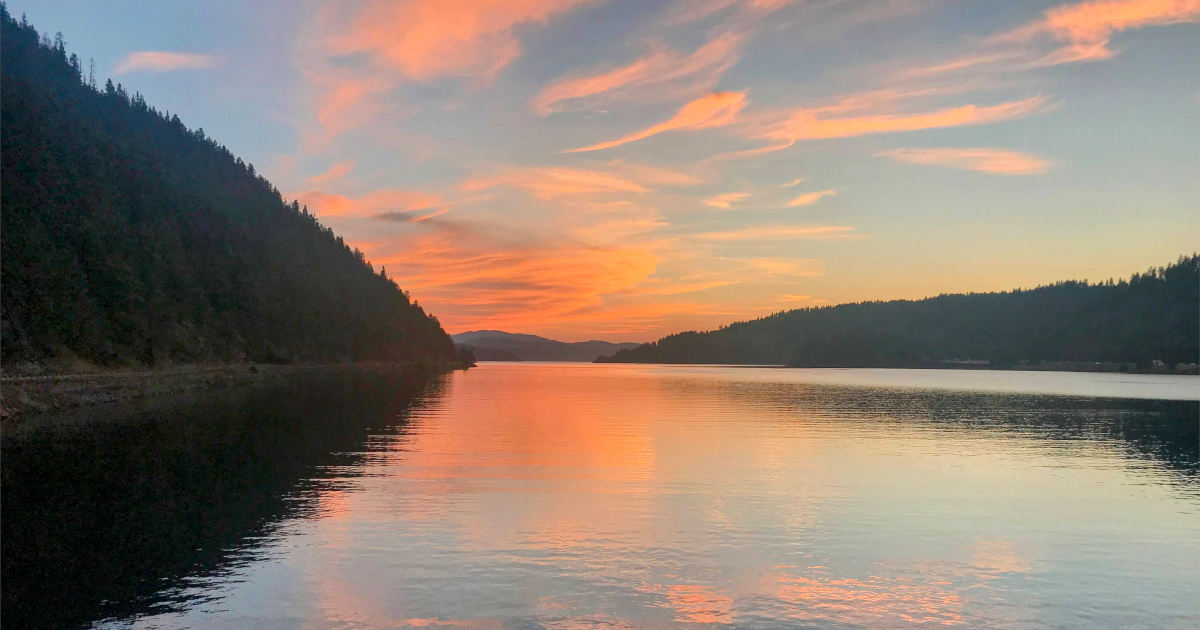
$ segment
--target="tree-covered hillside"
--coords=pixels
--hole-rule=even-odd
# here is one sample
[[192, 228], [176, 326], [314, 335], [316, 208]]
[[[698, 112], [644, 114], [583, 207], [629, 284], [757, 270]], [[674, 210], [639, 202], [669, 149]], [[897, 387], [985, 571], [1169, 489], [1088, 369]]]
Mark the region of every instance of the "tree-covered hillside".
[[74, 54], [68, 55], [61, 35], [52, 40], [3, 11], [0, 27], [0, 125], [2, 240], [0, 295], [2, 350], [6, 364], [78, 357], [103, 366], [222, 360], [293, 361], [454, 359], [455, 346], [439, 324], [387, 278], [295, 202], [288, 204], [271, 184], [223, 146], [110, 81], [101, 88]]
[[954, 360], [988, 361], [993, 367], [1046, 362], [1105, 362], [1147, 364], [1159, 360], [1168, 365], [1197, 362], [1200, 346], [1200, 256], [1192, 255], [1167, 266], [1132, 275], [1130, 279], [1096, 284], [1074, 281], [1012, 292], [944, 295], [917, 301], [867, 302], [789, 311], [703, 333], [685, 332], [614, 354], [612, 362], [681, 363], [782, 364], [805, 367], [909, 367], [935, 365]]

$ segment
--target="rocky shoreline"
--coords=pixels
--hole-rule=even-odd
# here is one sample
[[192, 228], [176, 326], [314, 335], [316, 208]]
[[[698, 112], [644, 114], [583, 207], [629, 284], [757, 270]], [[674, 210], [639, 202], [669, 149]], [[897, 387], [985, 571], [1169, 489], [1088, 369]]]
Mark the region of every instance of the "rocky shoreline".
[[256, 364], [232, 364], [192, 366], [133, 372], [98, 372], [34, 376], [14, 376], [0, 378], [0, 416], [5, 430], [10, 429], [31, 416], [65, 411], [82, 407], [172, 395], [194, 394], [236, 387], [281, 383], [297, 378], [369, 373], [443, 372], [461, 368], [460, 363], [443, 363], [436, 366], [394, 362], [373, 362], [369, 363], [300, 365]]

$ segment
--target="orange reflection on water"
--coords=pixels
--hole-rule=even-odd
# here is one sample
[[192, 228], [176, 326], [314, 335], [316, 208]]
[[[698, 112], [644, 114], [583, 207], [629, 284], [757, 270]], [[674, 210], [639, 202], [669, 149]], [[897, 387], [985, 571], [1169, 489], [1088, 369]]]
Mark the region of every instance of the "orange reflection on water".
[[760, 583], [761, 591], [781, 601], [784, 605], [783, 616], [794, 619], [824, 619], [853, 624], [874, 624], [894, 617], [912, 623], [938, 623], [946, 625], [956, 625], [962, 623], [963, 602], [960, 596], [949, 591], [950, 583], [935, 579], [920, 581], [909, 578], [895, 578], [872, 576], [865, 580], [794, 576], [780, 571], [766, 574]]
[[733, 615], [732, 611], [733, 601], [730, 597], [716, 592], [712, 588], [700, 585], [667, 585], [670, 604], [675, 612], [675, 620], [680, 622], [697, 623], [722, 623], [727, 624], [732, 622]]

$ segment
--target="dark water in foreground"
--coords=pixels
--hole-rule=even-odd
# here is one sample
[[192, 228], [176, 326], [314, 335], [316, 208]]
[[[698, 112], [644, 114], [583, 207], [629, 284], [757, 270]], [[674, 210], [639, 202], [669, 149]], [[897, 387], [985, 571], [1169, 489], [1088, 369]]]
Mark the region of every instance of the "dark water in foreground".
[[229, 395], [223, 400], [138, 412], [125, 420], [9, 435], [2, 444], [2, 621], [9, 627], [260, 628], [677, 628], [1192, 628], [1200, 625], [1200, 380], [1193, 378], [1041, 373], [769, 369], [622, 365], [487, 364], [424, 384], [374, 380]]

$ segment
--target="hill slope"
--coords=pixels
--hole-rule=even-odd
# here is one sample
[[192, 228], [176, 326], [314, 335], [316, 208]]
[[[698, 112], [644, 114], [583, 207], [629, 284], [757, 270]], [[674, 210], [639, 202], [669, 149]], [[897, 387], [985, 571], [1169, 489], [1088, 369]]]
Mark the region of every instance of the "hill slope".
[[1059, 361], [1151, 363], [1155, 359], [1169, 364], [1197, 362], [1200, 346], [1200, 256], [1193, 255], [1128, 279], [1094, 284], [1070, 281], [1028, 290], [994, 293], [944, 295], [917, 301], [868, 302], [789, 311], [707, 332], [684, 332], [601, 359], [616, 362], [775, 364], [809, 367], [908, 367], [938, 365], [947, 360], [979, 360], [997, 366]]
[[76, 55], [68, 56], [61, 38], [53, 42], [30, 26], [13, 20], [5, 7], [0, 24], [0, 108], [2, 259], [0, 341], [6, 365], [78, 357], [97, 364], [147, 364], [220, 360], [292, 361], [453, 359], [455, 346], [439, 325], [393, 283], [294, 202], [289, 205], [269, 182], [198, 128], [194, 131], [111, 82], [99, 89], [85, 77]]
[[595, 340], [583, 342], [561, 342], [534, 335], [510, 333], [492, 330], [482, 330], [460, 333], [452, 337], [457, 344], [474, 347], [477, 358], [482, 360], [571, 361], [591, 362], [603, 355], [609, 355], [622, 350], [637, 347], [637, 343], [614, 343]]

